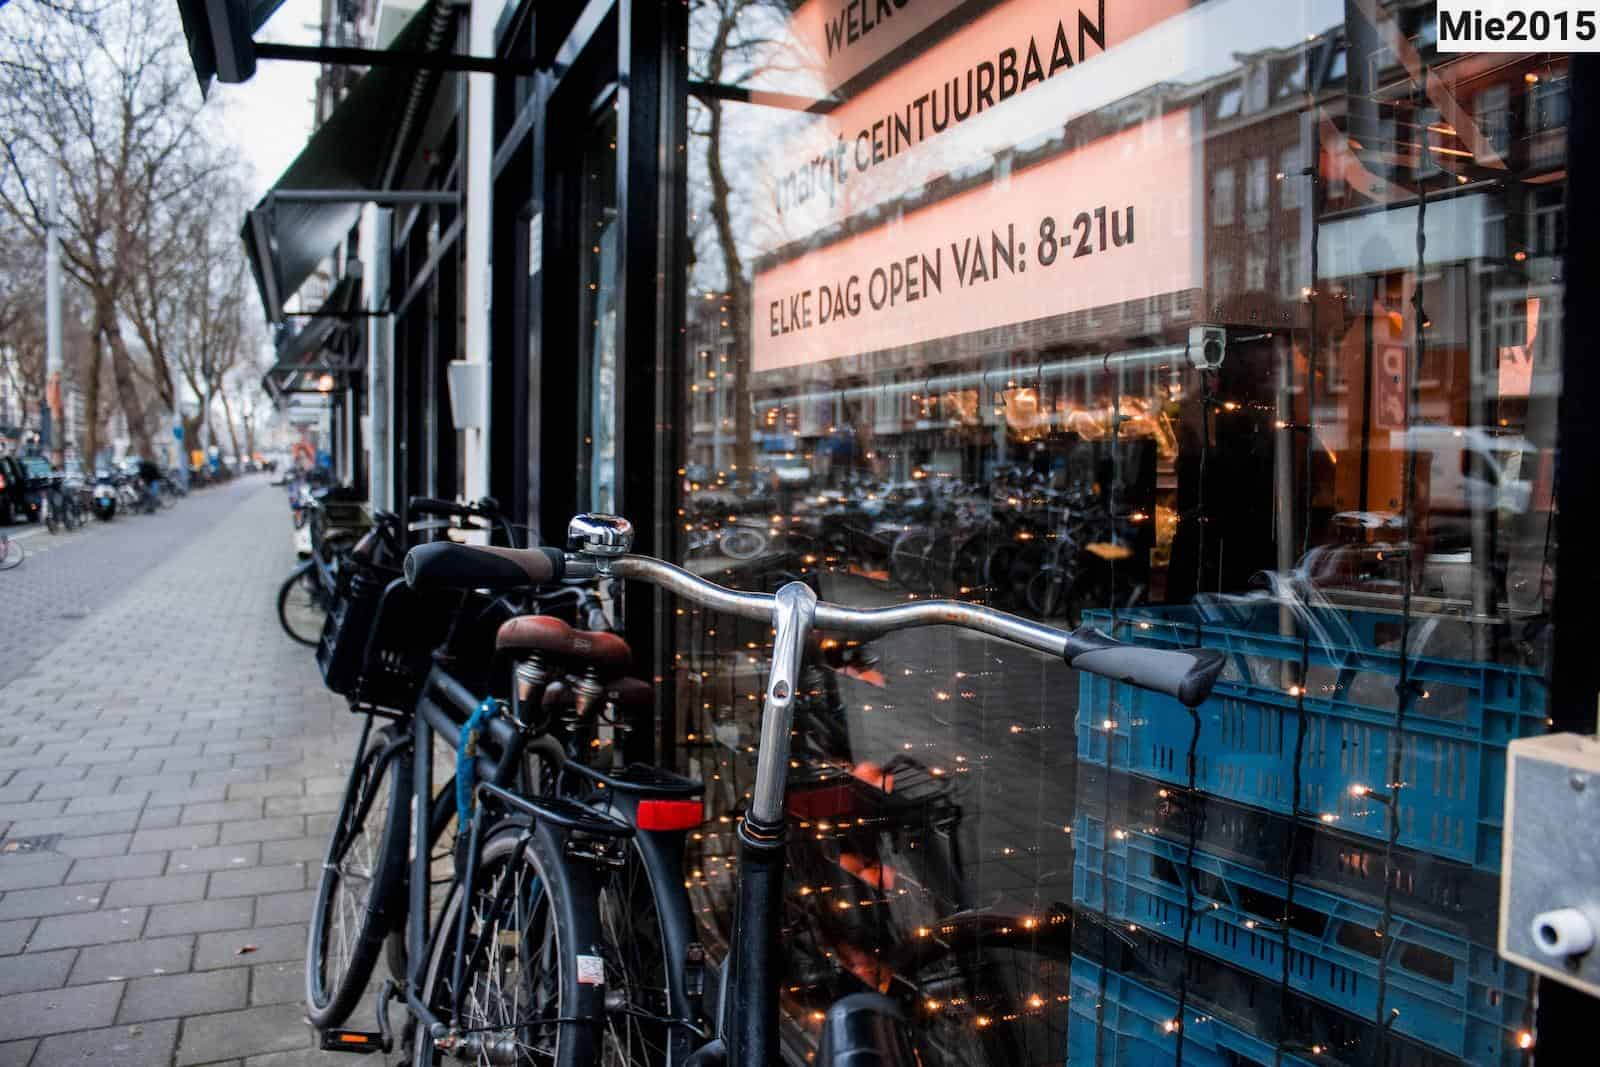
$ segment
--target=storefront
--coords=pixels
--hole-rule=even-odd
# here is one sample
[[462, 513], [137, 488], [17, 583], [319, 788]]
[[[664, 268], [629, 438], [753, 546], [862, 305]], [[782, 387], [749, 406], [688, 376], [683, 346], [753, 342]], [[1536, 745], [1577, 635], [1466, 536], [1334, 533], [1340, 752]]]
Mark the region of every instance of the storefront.
[[[700, 0], [682, 5], [595, 0], [585, 5], [508, 4], [492, 35], [501, 61], [530, 73], [494, 83], [483, 416], [464, 422], [451, 409], [449, 363], [473, 359], [472, 224], [459, 200], [368, 209], [367, 265], [369, 400], [393, 413], [367, 442], [376, 500], [488, 490], [542, 538], [557, 542], [574, 511], [620, 511], [640, 529], [639, 546], [733, 585], [768, 588], [799, 575], [828, 599], [870, 605], [949, 595], [1157, 645], [1205, 644], [1231, 653], [1223, 690], [1198, 715], [983, 640], [941, 633], [860, 645], [820, 641], [794, 747], [787, 1007], [790, 1049], [803, 1060], [830, 1000], [865, 988], [891, 993], [916, 1017], [925, 1063], [1516, 1064], [1570, 1039], [1584, 1007], [1496, 958], [1495, 939], [1505, 742], [1552, 727], [1593, 730], [1594, 668], [1577, 629], [1594, 570], [1570, 532], [1596, 509], [1581, 464], [1593, 461], [1594, 374], [1564, 357], [1588, 316], [1564, 294], [1591, 273], [1568, 172], [1593, 173], [1581, 67], [1562, 55], [1441, 53], [1431, 4], [1372, 0]], [[727, 931], [732, 824], [750, 787], [766, 634], [629, 589], [618, 612], [642, 670], [660, 682], [656, 753], [709, 785], [692, 887], [712, 954]], [[444, 76], [388, 172], [395, 188], [461, 196], [475, 148], [460, 76]]]

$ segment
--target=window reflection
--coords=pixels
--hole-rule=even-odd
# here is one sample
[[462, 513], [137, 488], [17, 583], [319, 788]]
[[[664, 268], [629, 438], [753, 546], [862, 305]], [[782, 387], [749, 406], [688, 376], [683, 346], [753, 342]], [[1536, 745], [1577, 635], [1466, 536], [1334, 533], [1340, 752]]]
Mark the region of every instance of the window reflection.
[[[942, 128], [899, 139], [895, 118], [959, 74], [1055, 38], [1056, 6], [1011, 0], [920, 23], [909, 5], [852, 46], [827, 43], [825, 3], [795, 5], [700, 4], [692, 17], [695, 77], [827, 102], [808, 111], [708, 97], [691, 103], [688, 322], [680, 554], [688, 568], [754, 589], [807, 580], [826, 598], [869, 605], [948, 595], [1161, 647], [1202, 644], [1229, 652], [1223, 685], [1199, 714], [991, 642], [941, 631], [855, 644], [820, 635], [810, 658], [791, 771], [788, 1019], [802, 1048], [832, 997], [872, 987], [903, 1001], [928, 1063], [1520, 1064], [1532, 1008], [1530, 979], [1494, 956], [1504, 743], [1543, 729], [1564, 233], [1566, 81], [1564, 61], [1525, 56], [1492, 65], [1436, 54], [1431, 6], [1357, 5], [1251, 0], [1118, 7], [1075, 62]], [[692, 882], [712, 944], [729, 909], [733, 824], [750, 788], [767, 632], [685, 608], [677, 631], [680, 753], [712, 794]]]

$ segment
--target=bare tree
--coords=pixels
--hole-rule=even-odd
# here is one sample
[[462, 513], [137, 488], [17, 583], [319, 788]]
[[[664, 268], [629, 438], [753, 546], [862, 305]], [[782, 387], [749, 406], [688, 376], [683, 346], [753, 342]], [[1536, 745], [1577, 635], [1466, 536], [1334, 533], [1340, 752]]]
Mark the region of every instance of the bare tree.
[[[189, 70], [175, 8], [168, 0], [134, 0], [92, 7], [65, 1], [18, 0], [0, 27], [0, 146], [9, 165], [0, 176], [0, 211], [42, 243], [51, 172], [59, 179], [64, 269], [83, 290], [93, 318], [94, 341], [85, 385], [89, 410], [98, 413], [101, 361], [109, 353], [112, 384], [138, 450], [149, 456], [151, 412], [139, 385], [140, 373], [123, 332], [123, 314], [134, 272], [143, 266], [151, 222], [163, 207], [191, 193], [208, 170], [204, 157], [189, 151], [201, 137], [198, 116], [200, 101]], [[158, 404], [173, 405], [169, 369], [157, 366], [142, 374]], [[91, 461], [100, 444], [96, 419], [90, 417], [84, 449]], [[145, 344], [151, 360], [165, 359], [165, 349]]]

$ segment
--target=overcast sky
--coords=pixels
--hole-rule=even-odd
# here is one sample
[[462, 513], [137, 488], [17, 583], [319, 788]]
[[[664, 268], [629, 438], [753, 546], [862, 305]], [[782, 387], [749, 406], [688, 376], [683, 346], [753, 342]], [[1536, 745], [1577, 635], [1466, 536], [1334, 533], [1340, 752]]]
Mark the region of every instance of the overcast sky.
[[[225, 134], [254, 172], [250, 187], [253, 199], [264, 194], [305, 145], [311, 126], [317, 65], [309, 62], [261, 61], [253, 78], [239, 86], [215, 83], [206, 107], [218, 109]], [[257, 40], [305, 44], [317, 44], [321, 0], [286, 0], [268, 23], [255, 35]]]

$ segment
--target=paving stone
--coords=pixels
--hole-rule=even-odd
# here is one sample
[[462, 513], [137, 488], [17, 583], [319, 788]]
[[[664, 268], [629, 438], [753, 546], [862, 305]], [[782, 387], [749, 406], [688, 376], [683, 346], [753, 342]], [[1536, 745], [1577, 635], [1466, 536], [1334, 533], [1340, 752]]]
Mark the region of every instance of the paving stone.
[[297, 1004], [285, 1004], [196, 1017], [185, 1021], [176, 1059], [178, 1066], [209, 1063], [221, 1058], [303, 1049], [309, 1045], [310, 1035], [302, 1007]]
[[34, 927], [37, 920], [27, 919], [0, 922], [0, 955], [7, 955], [21, 951]]
[[0, 1033], [15, 1039], [107, 1026], [114, 1018], [122, 991], [122, 983], [104, 982], [99, 984], [18, 994], [0, 997]]
[[125, 880], [112, 883], [106, 892], [105, 899], [107, 907], [162, 904], [201, 899], [206, 895], [206, 874], [194, 873]]
[[227, 787], [220, 784], [202, 786], [188, 785], [177, 788], [152, 791], [149, 795], [149, 805], [154, 806], [178, 806], [225, 801]]
[[28, 941], [28, 947], [34, 951], [71, 946], [92, 945], [132, 940], [139, 937], [146, 915], [146, 908], [136, 907], [46, 918], [40, 920]]
[[295, 861], [320, 864], [324, 859], [328, 846], [327, 837], [303, 837], [262, 842], [260, 859], [262, 863], [273, 864]]
[[76, 861], [69, 872], [66, 880], [68, 884], [86, 881], [100, 881], [152, 877], [162, 873], [167, 864], [167, 854], [158, 852], [98, 857]]
[[117, 1017], [119, 1022], [129, 1023], [162, 1018], [176, 1018], [241, 1009], [247, 1005], [247, 993], [250, 986], [250, 968], [239, 967], [218, 971], [141, 978], [128, 982]]
[[87, 947], [80, 950], [68, 982], [73, 985], [104, 981], [117, 981], [160, 974], [168, 974], [186, 971], [192, 954], [194, 937], [190, 935], [162, 938], [148, 938], [116, 944]]
[[224, 843], [294, 838], [304, 836], [307, 832], [304, 818], [297, 816], [266, 818], [222, 824], [220, 840]]
[[7, 835], [15, 837], [56, 834], [68, 836], [85, 836], [132, 830], [138, 822], [138, 812], [114, 812], [93, 815], [59, 816], [18, 820], [12, 823]]
[[231, 800], [262, 797], [297, 796], [302, 794], [304, 788], [299, 780], [276, 780], [241, 782], [236, 782], [226, 786], [227, 798]]
[[305, 965], [303, 961], [293, 961], [258, 965], [251, 968], [250, 1001], [251, 1006], [258, 1006], [287, 1003], [302, 1003], [306, 992]]
[[76, 954], [74, 948], [48, 952], [31, 952], [0, 959], [0, 995], [54, 988], [65, 984]]
[[303, 889], [306, 883], [306, 869], [304, 864], [297, 863], [279, 866], [246, 868], [238, 870], [216, 871], [210, 875], [210, 885], [206, 895], [211, 898], [276, 893]]
[[104, 1029], [49, 1037], [42, 1042], [30, 1067], [87, 1067], [91, 1065], [114, 1065], [118, 1067], [169, 1067], [177, 1041], [178, 1021], [169, 1021], [127, 1026], [121, 1025]]
[[181, 807], [175, 805], [157, 808], [145, 808], [140, 814], [135, 829], [140, 831], [166, 829], [178, 826], [180, 822]]
[[0, 1067], [27, 1067], [39, 1043], [38, 1039], [29, 1039], [24, 1041], [8, 1042], [0, 1045]]
[[133, 852], [167, 851], [190, 847], [204, 847], [218, 843], [218, 827], [215, 823], [140, 831], [134, 835], [130, 848]]
[[243, 1062], [243, 1067], [338, 1067], [330, 1063], [331, 1055], [323, 1052], [313, 1045], [301, 1050], [248, 1057]]
[[[306, 946], [307, 926], [302, 923], [201, 934], [197, 942], [193, 966], [195, 970], [206, 970], [232, 966], [303, 959]], [[240, 949], [249, 945], [255, 946], [254, 950], [241, 954]]]
[[55, 851], [61, 854], [78, 858], [89, 858], [119, 854], [127, 852], [132, 837], [132, 833], [116, 833], [64, 839], [56, 844]]
[[90, 883], [68, 887], [53, 887], [9, 892], [0, 899], [0, 919], [47, 916], [89, 911], [99, 907], [106, 887], [104, 883]]
[[262, 926], [298, 922], [310, 922], [316, 894], [315, 888], [294, 892], [286, 892], [256, 897], [256, 923]]
[[7, 891], [59, 885], [64, 879], [71, 864], [71, 859], [52, 855], [23, 855], [19, 856], [0, 856], [0, 891]]
[[244, 929], [254, 925], [254, 901], [249, 897], [231, 899], [197, 901], [189, 903], [157, 906], [151, 909], [144, 936], [151, 937], [179, 933], [198, 933]]
[[144, 806], [148, 794], [142, 791], [126, 793], [109, 793], [104, 795], [76, 796], [68, 802], [64, 813], [71, 815], [131, 810], [138, 810]]
[[195, 804], [184, 807], [180, 821], [184, 824], [215, 822], [240, 822], [260, 818], [262, 814], [262, 801], [256, 797], [242, 800]]
[[254, 866], [260, 861], [261, 847], [260, 843], [250, 842], [215, 846], [198, 849], [175, 850], [170, 855], [168, 873], [240, 869]]

